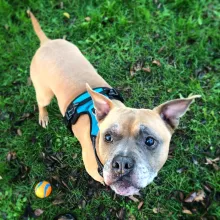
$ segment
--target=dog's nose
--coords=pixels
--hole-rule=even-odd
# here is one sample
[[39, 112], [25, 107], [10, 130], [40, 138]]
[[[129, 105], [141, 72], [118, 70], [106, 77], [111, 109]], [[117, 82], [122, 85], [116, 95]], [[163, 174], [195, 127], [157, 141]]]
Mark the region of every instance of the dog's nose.
[[113, 159], [112, 163], [112, 167], [113, 171], [117, 174], [123, 175], [123, 176], [129, 173], [134, 167], [135, 162], [134, 161], [132, 158], [123, 156], [117, 156]]

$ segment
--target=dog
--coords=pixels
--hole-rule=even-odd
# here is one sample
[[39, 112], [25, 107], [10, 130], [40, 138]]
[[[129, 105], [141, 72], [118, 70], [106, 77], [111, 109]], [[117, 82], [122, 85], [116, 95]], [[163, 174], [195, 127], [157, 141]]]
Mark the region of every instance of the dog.
[[[178, 125], [180, 119], [185, 113], [194, 99], [200, 97], [198, 94], [190, 97], [168, 101], [152, 109], [138, 109], [127, 107], [118, 99], [112, 99], [92, 89], [93, 88], [102, 87], [112, 89], [112, 87], [99, 75], [94, 68], [75, 45], [63, 39], [50, 40], [42, 30], [35, 16], [29, 11], [29, 15], [31, 19], [34, 30], [40, 41], [40, 47], [36, 52], [31, 62], [30, 71], [30, 75], [35, 89], [39, 112], [39, 124], [44, 128], [48, 126], [49, 119], [46, 107], [54, 96], [56, 96], [61, 114], [65, 116], [69, 104], [79, 95], [86, 92], [90, 96], [95, 109], [96, 123], [99, 129], [97, 136], [94, 143], [92, 143], [91, 136], [91, 121], [88, 114], [81, 114], [76, 123], [69, 126], [81, 144], [82, 150], [82, 156], [86, 171], [93, 179], [109, 186], [118, 194], [124, 196], [131, 196], [139, 194], [139, 190], [145, 187], [152, 182], [167, 160], [171, 137]], [[103, 177], [98, 170], [97, 157], [103, 168]], [[94, 152], [94, 145], [97, 146]]]

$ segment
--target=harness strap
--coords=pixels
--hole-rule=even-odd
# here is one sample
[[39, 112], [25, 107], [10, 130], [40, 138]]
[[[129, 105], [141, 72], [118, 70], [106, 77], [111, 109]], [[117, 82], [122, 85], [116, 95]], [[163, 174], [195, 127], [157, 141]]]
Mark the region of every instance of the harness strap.
[[[64, 118], [64, 122], [67, 127], [71, 132], [74, 135], [71, 128], [77, 121], [82, 114], [88, 114], [88, 115], [90, 119], [90, 136], [92, 143], [96, 160], [97, 162], [98, 168], [98, 172], [102, 177], [103, 175], [103, 165], [100, 160], [97, 153], [96, 146], [96, 139], [99, 128], [98, 127], [98, 123], [94, 115], [95, 114], [92, 99], [88, 92], [84, 92], [78, 96], [71, 102], [66, 111]], [[122, 102], [124, 101], [122, 97], [117, 91], [117, 90], [113, 88], [101, 87], [100, 87], [92, 89], [95, 91], [106, 96], [110, 99], [114, 99], [118, 100]]]

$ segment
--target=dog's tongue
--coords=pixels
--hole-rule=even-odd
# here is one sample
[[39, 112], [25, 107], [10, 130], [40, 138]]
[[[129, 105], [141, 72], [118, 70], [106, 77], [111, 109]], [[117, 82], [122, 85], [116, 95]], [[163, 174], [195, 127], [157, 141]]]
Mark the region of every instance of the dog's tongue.
[[138, 189], [131, 185], [132, 184], [126, 181], [118, 181], [114, 183], [109, 186], [116, 192], [114, 193], [124, 196], [139, 195], [139, 189]]

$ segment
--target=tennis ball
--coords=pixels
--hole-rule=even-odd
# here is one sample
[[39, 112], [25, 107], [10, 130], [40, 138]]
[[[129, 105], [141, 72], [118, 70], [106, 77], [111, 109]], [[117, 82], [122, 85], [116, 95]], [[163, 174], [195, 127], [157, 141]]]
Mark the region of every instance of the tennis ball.
[[42, 181], [38, 183], [35, 187], [35, 193], [37, 197], [42, 198], [48, 197], [51, 194], [52, 188], [49, 182], [46, 181]]

